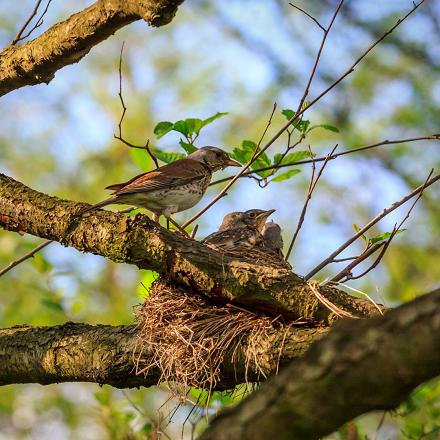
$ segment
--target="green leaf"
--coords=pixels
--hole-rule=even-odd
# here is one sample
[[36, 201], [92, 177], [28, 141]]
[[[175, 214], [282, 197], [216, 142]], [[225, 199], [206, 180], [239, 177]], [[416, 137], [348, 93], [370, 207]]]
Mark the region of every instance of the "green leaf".
[[[281, 161], [282, 155], [283, 154], [278, 153], [274, 155], [273, 163], [277, 165], [284, 164], [288, 164], [303, 160], [307, 158], [310, 158], [310, 152], [307, 150], [301, 150], [287, 154]], [[313, 154], [314, 157], [317, 154]]]
[[181, 139], [180, 139], [179, 143], [181, 147], [185, 150], [188, 155], [198, 150], [194, 145], [185, 142]]
[[[374, 237], [370, 238], [369, 241], [372, 244], [374, 244], [388, 239], [392, 234], [392, 232], [386, 232], [379, 234]], [[393, 234], [395, 235], [399, 234], [407, 230], [405, 229], [401, 229], [395, 232], [397, 233]]]
[[297, 169], [293, 169], [278, 175], [274, 178], [270, 180], [274, 182], [280, 182], [289, 179], [295, 175], [301, 172], [301, 170]]
[[94, 394], [95, 399], [102, 405], [104, 406], [108, 405], [110, 400], [108, 392], [100, 391]]
[[310, 121], [308, 120], [303, 120], [298, 124], [294, 127], [302, 133], [306, 133], [310, 124]]
[[160, 138], [162, 137], [173, 129], [174, 124], [172, 122], [166, 121], [162, 121], [157, 124], [154, 129], [154, 134], [158, 137], [156, 138]]
[[318, 124], [320, 125], [315, 125], [309, 128], [308, 131], [309, 132], [317, 128], [323, 128], [323, 129], [337, 133], [339, 133], [340, 132], [338, 128], [334, 126], [327, 124]]
[[145, 434], [147, 437], [148, 438], [150, 433], [152, 432], [153, 428], [153, 427], [152, 423], [145, 423], [142, 428], [141, 431], [141, 433]]
[[195, 118], [188, 118], [190, 119], [185, 119], [186, 127], [187, 127], [188, 135], [195, 133], [195, 134], [199, 134], [200, 131], [202, 127], [203, 122], [201, 119]]
[[64, 310], [60, 302], [53, 298], [49, 297], [45, 297], [40, 300], [41, 304], [47, 307], [56, 311], [63, 312], [64, 314]]
[[41, 253], [35, 253], [33, 257], [33, 262], [36, 269], [40, 272], [47, 272], [51, 270], [53, 266], [51, 264]]
[[252, 157], [257, 147], [256, 143], [250, 140], [246, 140], [242, 141], [241, 147], [235, 147], [231, 156], [238, 161], [243, 164], [248, 162]]
[[283, 109], [281, 113], [285, 116], [287, 120], [289, 120], [295, 115], [295, 111], [294, 111], [290, 109]]
[[[353, 223], [353, 227], [357, 233], [358, 232], [362, 229], [357, 225], [357, 224]], [[367, 237], [363, 234], [362, 233], [361, 237], [364, 242], [367, 243], [368, 241]]]
[[176, 122], [175, 122], [172, 129], [175, 131], [179, 132], [185, 136], [188, 136], [189, 132], [189, 128], [187, 123], [186, 120], [180, 120]]
[[186, 155], [182, 153], [172, 152], [166, 152], [156, 149], [153, 152], [157, 158], [158, 159], [166, 163], [170, 163], [175, 161], [186, 157]]
[[130, 154], [133, 161], [142, 171], [147, 171], [151, 169], [151, 164], [152, 162], [146, 150], [143, 150], [135, 148], [130, 148]]
[[[227, 112], [219, 112], [214, 115], [202, 121], [202, 125], [201, 128], [211, 123], [217, 119], [228, 114]], [[198, 132], [197, 133], [198, 135]]]

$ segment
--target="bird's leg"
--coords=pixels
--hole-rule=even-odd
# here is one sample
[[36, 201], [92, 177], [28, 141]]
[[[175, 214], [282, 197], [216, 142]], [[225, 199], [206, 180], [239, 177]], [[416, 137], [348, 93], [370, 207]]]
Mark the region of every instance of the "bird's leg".
[[170, 230], [170, 219], [168, 218], [166, 218], [166, 229], [169, 230]]
[[186, 230], [184, 229], [175, 221], [170, 217], [167, 217], [167, 221], [168, 221], [173, 225], [184, 235], [189, 238], [190, 238], [190, 236]]

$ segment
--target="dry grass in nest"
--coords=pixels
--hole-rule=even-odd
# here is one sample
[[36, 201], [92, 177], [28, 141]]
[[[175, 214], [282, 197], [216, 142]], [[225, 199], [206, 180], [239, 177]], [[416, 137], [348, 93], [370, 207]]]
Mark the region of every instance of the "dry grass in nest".
[[203, 388], [213, 390], [220, 381], [221, 368], [227, 354], [233, 365], [240, 365], [241, 370], [244, 365], [245, 377], [266, 377], [258, 358], [270, 343], [269, 336], [276, 320], [263, 316], [258, 316], [250, 312], [231, 306], [219, 306], [210, 304], [200, 297], [187, 294], [181, 290], [157, 281], [152, 287], [146, 301], [136, 309], [135, 313], [138, 322], [139, 334], [135, 352], [136, 373], [147, 375], [152, 368], [158, 368], [161, 373], [160, 382], [176, 382], [186, 386]]

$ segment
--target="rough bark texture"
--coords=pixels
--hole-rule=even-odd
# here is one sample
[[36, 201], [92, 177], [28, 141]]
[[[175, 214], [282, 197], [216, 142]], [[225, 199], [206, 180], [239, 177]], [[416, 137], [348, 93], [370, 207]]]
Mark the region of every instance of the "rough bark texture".
[[300, 359], [293, 362], [277, 376], [268, 381], [237, 407], [223, 412], [203, 435], [201, 439], [269, 439], [276, 433], [276, 439], [297, 439], [306, 440], [319, 439], [335, 430], [344, 423], [363, 413], [373, 410], [385, 410], [394, 408], [407, 397], [410, 391], [423, 382], [440, 374], [440, 290], [431, 293], [387, 313], [384, 317], [338, 323], [323, 340], [317, 343]]
[[93, 46], [97, 45], [124, 26], [137, 20], [142, 19], [152, 26], [161, 26], [169, 23], [173, 18], [179, 6], [184, 0], [99, 0], [88, 8], [55, 25], [35, 39], [21, 46], [7, 46], [0, 54], [0, 96], [23, 86], [50, 82], [54, 77], [56, 71], [65, 66], [77, 62], [89, 52]]
[[[277, 268], [264, 263], [252, 264], [214, 251], [196, 241], [185, 238], [179, 234], [169, 232], [145, 216], [139, 215], [132, 217], [101, 210], [93, 211], [79, 217], [75, 215], [86, 205], [48, 196], [33, 190], [7, 176], [0, 175], [0, 227], [14, 231], [20, 230], [36, 236], [56, 241], [79, 250], [104, 256], [112, 260], [136, 265], [140, 268], [153, 269], [168, 279], [219, 302], [230, 302], [276, 314], [280, 313], [290, 319], [302, 318], [314, 323], [327, 325], [338, 317], [318, 300], [307, 283], [289, 270]], [[354, 298], [337, 289], [323, 286], [319, 292], [335, 304], [357, 316], [367, 317], [378, 315], [378, 310], [370, 302]]]
[[[123, 388], [156, 385], [160, 376], [160, 371], [150, 371], [147, 377], [135, 375], [133, 363], [137, 330], [135, 326], [114, 326], [102, 325], [94, 326], [86, 324], [69, 322], [63, 325], [48, 327], [17, 326], [0, 330], [0, 385], [19, 383], [35, 383], [46, 384], [64, 382], [93, 382]], [[261, 347], [259, 359], [266, 377], [275, 374], [278, 360], [283, 364], [304, 354], [312, 342], [327, 333], [328, 328], [292, 328], [287, 333], [274, 331], [269, 345]], [[231, 359], [226, 358], [222, 375], [221, 389], [231, 388], [245, 381], [245, 366], [233, 365]], [[258, 379], [251, 374], [247, 379], [252, 380]], [[253, 372], [253, 365], [249, 365], [249, 372]], [[149, 356], [144, 350], [143, 356]], [[244, 344], [241, 349], [246, 350]]]

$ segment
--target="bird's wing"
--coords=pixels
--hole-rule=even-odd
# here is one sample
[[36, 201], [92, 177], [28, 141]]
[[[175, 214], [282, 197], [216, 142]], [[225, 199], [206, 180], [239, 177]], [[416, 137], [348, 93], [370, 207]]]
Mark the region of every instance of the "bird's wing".
[[184, 185], [201, 180], [206, 177], [206, 169], [204, 165], [197, 161], [185, 158], [166, 165], [158, 169], [139, 175], [124, 183], [112, 185], [106, 188], [114, 190], [116, 195], [151, 191], [172, 188], [178, 186]]

